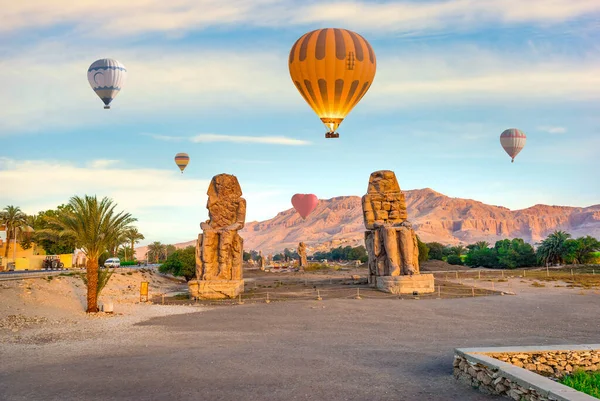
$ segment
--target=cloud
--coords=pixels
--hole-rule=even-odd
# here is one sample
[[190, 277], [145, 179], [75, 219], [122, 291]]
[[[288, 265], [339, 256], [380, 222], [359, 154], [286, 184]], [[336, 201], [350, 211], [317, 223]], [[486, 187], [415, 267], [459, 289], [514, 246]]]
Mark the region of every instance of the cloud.
[[[1, 208], [9, 204], [20, 206], [25, 213], [32, 214], [67, 203], [72, 196], [95, 195], [100, 198], [106, 196], [110, 198], [118, 205], [117, 209], [127, 211], [139, 220], [135, 224], [146, 237], [145, 243], [154, 241], [173, 242], [185, 241], [195, 238], [199, 231], [199, 223], [208, 218], [205, 206], [207, 199], [206, 191], [210, 182], [210, 177], [203, 179], [192, 179], [182, 176], [177, 169], [162, 170], [155, 168], [127, 168], [124, 162], [106, 164], [104, 160], [94, 160], [85, 167], [72, 163], [48, 160], [15, 160], [0, 156], [0, 188], [3, 188]], [[264, 220], [272, 217], [279, 211], [289, 207], [289, 195], [282, 190], [263, 183], [241, 182], [244, 197], [247, 201], [247, 221], [256, 220]]]
[[[310, 110], [291, 82], [287, 66], [287, 50], [222, 49], [154, 46], [103, 48], [48, 42], [7, 56], [0, 66], [0, 85], [3, 89], [0, 105], [3, 115], [0, 121], [0, 136], [23, 132], [123, 124], [128, 125], [205, 114], [211, 118], [231, 118], [231, 114], [271, 115], [275, 112], [284, 114], [302, 110], [308, 114]], [[357, 108], [364, 112], [381, 114], [400, 109], [432, 107], [449, 104], [540, 103], [561, 103], [573, 101], [592, 101], [600, 99], [600, 58], [596, 55], [576, 56], [552, 53], [536, 54], [524, 52], [516, 59], [512, 48], [494, 51], [473, 46], [454, 46], [441, 47], [429, 46], [389, 49], [378, 52], [378, 71], [372, 86]], [[102, 103], [90, 88], [83, 72], [99, 54], [110, 54], [124, 63], [129, 70], [126, 85], [114, 102], [111, 111], [102, 110]], [[148, 134], [157, 140], [184, 141], [183, 137]], [[258, 140], [263, 143], [295, 144], [284, 138]], [[242, 137], [220, 136], [219, 141], [257, 141]], [[205, 136], [202, 141], [216, 141], [217, 137]]]
[[284, 137], [274, 136], [248, 136], [213, 134], [200, 134], [189, 137], [148, 134], [142, 134], [158, 140], [178, 142], [183, 141], [189, 141], [194, 143], [211, 142], [223, 142], [246, 143], [257, 143], [283, 145], [295, 146], [312, 144], [308, 141]]
[[58, 25], [70, 27], [79, 34], [105, 37], [155, 33], [181, 35], [185, 32], [210, 28], [273, 27], [328, 25], [334, 24], [364, 31], [412, 33], [451, 30], [465, 30], [480, 26], [516, 24], [552, 24], [592, 15], [600, 11], [600, 3], [596, 0], [530, 0], [525, 3], [519, 0], [492, 0], [400, 1], [371, 2], [367, 1], [254, 0], [178, 0], [166, 2], [161, 0], [105, 0], [100, 3], [83, 0], [75, 3], [65, 0], [33, 0], [25, 2], [15, 2], [3, 9], [3, 23], [0, 27], [0, 33], [32, 28], [46, 28]]
[[557, 126], [542, 126], [538, 127], [539, 130], [547, 132], [551, 134], [562, 134], [567, 132], [567, 129], [563, 127]]
[[224, 142], [247, 143], [253, 143], [272, 144], [298, 146], [299, 145], [307, 145], [311, 143], [308, 141], [276, 136], [237, 136], [213, 134], [200, 134], [191, 138], [191, 141], [195, 143], [208, 142]]
[[95, 160], [88, 163], [88, 166], [93, 169], [100, 169], [109, 167], [119, 163], [119, 161], [118, 160], [114, 160], [98, 159], [99, 160]]

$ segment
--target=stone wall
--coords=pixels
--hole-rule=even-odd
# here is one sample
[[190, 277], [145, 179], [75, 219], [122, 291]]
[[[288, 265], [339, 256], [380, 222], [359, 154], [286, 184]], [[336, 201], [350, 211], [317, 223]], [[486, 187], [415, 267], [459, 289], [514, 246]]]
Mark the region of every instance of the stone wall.
[[600, 350], [584, 351], [552, 351], [532, 353], [500, 353], [496, 354], [490, 353], [486, 355], [497, 359], [548, 377], [560, 378], [567, 374], [579, 369], [587, 371], [593, 371], [600, 370]]
[[500, 395], [505, 396], [517, 401], [549, 401], [549, 399], [536, 391], [506, 377], [503, 377], [498, 370], [478, 363], [472, 363], [462, 356], [455, 355], [454, 364], [454, 377], [461, 382], [471, 386], [486, 394]]

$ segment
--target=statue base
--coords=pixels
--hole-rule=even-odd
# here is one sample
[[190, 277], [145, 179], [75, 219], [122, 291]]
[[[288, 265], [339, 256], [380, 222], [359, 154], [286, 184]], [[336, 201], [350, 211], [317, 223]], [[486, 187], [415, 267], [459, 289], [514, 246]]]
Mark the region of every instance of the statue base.
[[194, 299], [209, 300], [234, 298], [244, 292], [244, 280], [192, 280], [188, 282], [190, 297]]
[[376, 277], [376, 287], [381, 291], [396, 294], [414, 294], [415, 292], [419, 294], [430, 293], [435, 292], [434, 278], [433, 274], [415, 274], [411, 276], [406, 275], [398, 276], [380, 276]]

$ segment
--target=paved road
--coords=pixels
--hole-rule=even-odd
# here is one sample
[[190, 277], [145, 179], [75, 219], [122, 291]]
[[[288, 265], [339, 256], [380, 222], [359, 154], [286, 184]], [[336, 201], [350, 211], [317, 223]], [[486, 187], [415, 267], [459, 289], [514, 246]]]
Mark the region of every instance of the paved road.
[[437, 300], [337, 300], [288, 302], [215, 308], [204, 312], [158, 318], [142, 323], [129, 333], [122, 333], [77, 345], [49, 344], [41, 347], [5, 348], [7, 358], [0, 374], [0, 399], [19, 400], [329, 400], [497, 400], [456, 383], [452, 376], [453, 347], [464, 347], [584, 343], [600, 343], [600, 296], [591, 292], [581, 296], [575, 289], [571, 294], [545, 294]]

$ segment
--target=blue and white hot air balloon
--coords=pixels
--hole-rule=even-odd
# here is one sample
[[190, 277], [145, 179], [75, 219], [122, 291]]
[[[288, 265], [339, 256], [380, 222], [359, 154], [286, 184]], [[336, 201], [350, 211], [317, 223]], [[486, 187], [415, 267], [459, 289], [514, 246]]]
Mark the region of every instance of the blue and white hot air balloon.
[[125, 82], [127, 71], [124, 65], [118, 61], [113, 59], [100, 59], [92, 63], [87, 72], [88, 81], [95, 92], [105, 104], [104, 109], [110, 109], [110, 104], [122, 88]]

